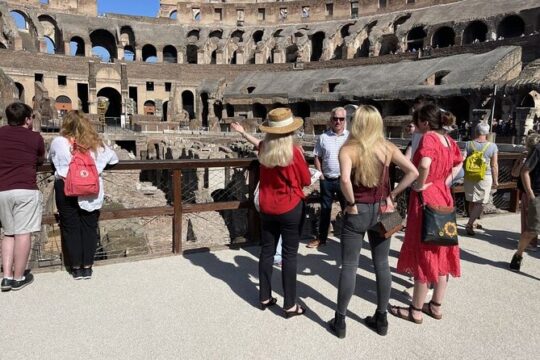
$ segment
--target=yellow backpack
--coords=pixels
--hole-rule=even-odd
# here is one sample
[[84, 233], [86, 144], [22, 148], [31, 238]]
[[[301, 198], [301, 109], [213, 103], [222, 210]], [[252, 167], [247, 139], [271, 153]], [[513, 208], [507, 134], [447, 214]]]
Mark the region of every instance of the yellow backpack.
[[480, 151], [475, 149], [473, 141], [471, 141], [466, 145], [471, 147], [472, 153], [465, 159], [464, 167], [465, 179], [476, 182], [483, 180], [485, 176], [487, 169], [488, 165], [484, 157], [484, 154], [490, 144], [488, 141]]

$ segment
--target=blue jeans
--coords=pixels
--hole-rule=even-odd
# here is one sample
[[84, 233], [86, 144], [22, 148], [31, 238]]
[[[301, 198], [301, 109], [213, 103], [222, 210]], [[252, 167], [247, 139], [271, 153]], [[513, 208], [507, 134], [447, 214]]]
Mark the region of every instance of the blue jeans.
[[320, 242], [324, 243], [327, 239], [330, 222], [332, 206], [335, 196], [340, 203], [341, 208], [342, 212], [346, 204], [346, 201], [341, 191], [340, 186], [340, 179], [338, 178], [336, 179], [328, 179], [320, 180], [321, 205], [321, 209], [319, 227], [319, 238]]

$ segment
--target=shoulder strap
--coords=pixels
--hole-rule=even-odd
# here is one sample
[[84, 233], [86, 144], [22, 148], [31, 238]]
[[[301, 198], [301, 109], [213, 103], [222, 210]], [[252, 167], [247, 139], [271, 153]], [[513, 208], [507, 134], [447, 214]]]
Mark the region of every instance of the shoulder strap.
[[491, 144], [490, 142], [486, 142], [486, 143], [481, 150], [481, 153], [484, 154], [484, 153], [488, 148]]

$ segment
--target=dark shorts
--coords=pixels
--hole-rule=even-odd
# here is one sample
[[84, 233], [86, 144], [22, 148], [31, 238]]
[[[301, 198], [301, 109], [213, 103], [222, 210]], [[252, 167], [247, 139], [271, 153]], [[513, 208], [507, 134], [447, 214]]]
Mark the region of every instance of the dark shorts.
[[535, 197], [533, 200], [529, 200], [528, 205], [527, 230], [536, 232], [540, 234], [540, 195]]

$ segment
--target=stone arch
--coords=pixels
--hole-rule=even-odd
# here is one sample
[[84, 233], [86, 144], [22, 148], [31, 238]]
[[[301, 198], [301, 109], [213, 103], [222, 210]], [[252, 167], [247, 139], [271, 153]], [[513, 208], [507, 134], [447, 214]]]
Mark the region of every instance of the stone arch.
[[20, 83], [19, 82], [15, 82], [15, 85], [17, 89], [17, 97], [21, 102], [25, 102], [25, 90], [24, 86]]
[[174, 46], [170, 45], [168, 45], [163, 48], [163, 61], [167, 63], [177, 63], [178, 61], [178, 57], [177, 50]]
[[213, 50], [215, 51], [212, 51], [210, 58], [210, 64], [216, 64], [217, 62], [217, 50]]
[[155, 115], [156, 111], [156, 105], [155, 101], [151, 100], [146, 100], [143, 105], [144, 107], [144, 115], [150, 116]]
[[243, 42], [243, 39], [244, 31], [240, 30], [235, 30], [231, 35], [231, 39], [237, 43]]
[[350, 35], [350, 27], [356, 23], [350, 23], [343, 25], [340, 29], [340, 33], [342, 38], [344, 38]]
[[193, 44], [190, 44], [186, 46], [186, 59], [188, 64], [197, 64], [198, 56], [197, 57], [198, 52], [198, 48], [197, 46]]
[[178, 11], [176, 10], [174, 10], [170, 12], [168, 17], [171, 19], [176, 20], [178, 19]]
[[143, 46], [142, 51], [142, 59], [144, 62], [155, 63], [157, 62], [157, 52], [156, 48], [152, 45], [151, 44], [147, 44]]
[[75, 56], [85, 56], [85, 42], [82, 38], [78, 36], [75, 36], [71, 38], [70, 43], [70, 55]]
[[136, 40], [134, 32], [131, 26], [126, 25], [121, 27], [120, 32], [120, 42], [124, 47], [126, 46], [130, 46], [135, 47], [136, 43]]
[[384, 55], [396, 53], [399, 47], [399, 40], [396, 35], [392, 34], [386, 34], [388, 35], [383, 35], [381, 41], [381, 47], [379, 53], [380, 56]]
[[38, 19], [43, 28], [45, 37], [50, 39], [54, 46], [54, 53], [58, 53], [63, 54], [63, 38], [62, 33], [59, 28], [55, 19], [48, 15], [39, 15]]
[[[92, 46], [93, 52], [94, 49], [99, 50], [103, 49], [107, 51], [110, 59], [116, 59], [118, 58], [116, 42], [115, 38], [108, 30], [100, 29], [92, 31], [90, 35], [90, 39]], [[103, 61], [107, 59], [102, 56]], [[95, 49], [100, 48], [102, 49]]]
[[355, 54], [354, 58], [367, 57], [369, 57], [369, 51], [371, 43], [368, 37], [366, 37], [363, 41], [360, 47], [359, 46]]
[[190, 42], [190, 43], [198, 41], [200, 38], [200, 31], [197, 29], [193, 29], [189, 31], [187, 35], [188, 42]]
[[438, 48], [443, 48], [455, 45], [455, 33], [452, 28], [447, 26], [443, 26], [436, 30], [433, 35], [431, 43], [433, 47]]
[[104, 87], [97, 92], [97, 97], [106, 97], [109, 101], [109, 106], [105, 115], [106, 118], [114, 118], [112, 124], [120, 124], [116, 120], [121, 117], [122, 109], [122, 97], [120, 93], [116, 89], [109, 87]]
[[69, 97], [64, 95], [61, 95], [56, 98], [55, 103], [55, 108], [60, 115], [62, 116], [67, 112], [73, 109], [72, 106], [72, 101]]
[[258, 118], [265, 119], [267, 114], [267, 110], [265, 106], [259, 103], [253, 103], [252, 109], [253, 115], [253, 117]]
[[218, 29], [211, 31], [209, 34], [209, 38], [215, 38], [222, 39], [223, 31], [222, 29]]
[[426, 36], [427, 36], [426, 32], [423, 27], [419, 26], [420, 27], [415, 27], [411, 29], [407, 35], [407, 50], [408, 50], [412, 51], [414, 49], [418, 50], [423, 48], [424, 46], [424, 41]]
[[189, 90], [186, 90], [182, 92], [182, 99], [183, 109], [188, 112], [189, 116], [189, 119], [193, 119], [195, 117], [194, 110], [195, 110], [194, 103], [194, 97], [193, 92]]
[[487, 40], [488, 27], [483, 21], [475, 20], [468, 24], [463, 33], [462, 40], [462, 44], [471, 44], [477, 42], [483, 42]]
[[322, 31], [318, 31], [320, 32], [317, 32], [311, 36], [311, 48], [312, 46], [310, 61], [319, 61], [323, 53], [323, 44], [325, 37], [325, 33]]
[[400, 16], [393, 22], [393, 28], [394, 32], [396, 32], [399, 26], [405, 23], [411, 16], [410, 12], [409, 14], [408, 12], [407, 14]]
[[18, 30], [29, 31], [30, 29], [30, 23], [28, 15], [24, 12], [19, 10], [12, 10], [11, 9], [10, 14], [12, 18], [15, 23]]
[[286, 49], [285, 58], [286, 56], [286, 62], [289, 63], [293, 63], [297, 61], [298, 55], [298, 46], [295, 44], [291, 44], [293, 45], [289, 45]]
[[263, 40], [264, 31], [262, 30], [258, 30], [254, 32], [252, 37], [255, 44]]
[[511, 15], [506, 17], [498, 24], [497, 29], [497, 38], [501, 37], [506, 38], [518, 37], [525, 33], [525, 24], [523, 20], [520, 16], [516, 15]]

